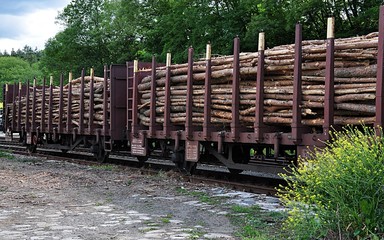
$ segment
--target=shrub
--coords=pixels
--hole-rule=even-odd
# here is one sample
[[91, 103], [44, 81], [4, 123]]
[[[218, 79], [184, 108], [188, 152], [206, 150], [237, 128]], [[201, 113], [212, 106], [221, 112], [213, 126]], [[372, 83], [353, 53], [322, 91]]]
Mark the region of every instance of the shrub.
[[288, 183], [287, 187], [279, 186], [278, 193], [284, 204], [289, 207], [289, 215], [284, 224], [284, 229], [290, 235], [289, 239], [380, 239], [384, 237], [384, 138], [377, 136], [374, 129], [364, 126], [360, 128], [347, 127], [342, 132], [335, 132], [331, 134], [331, 141], [327, 142], [325, 149], [315, 149], [310, 155], [310, 160], [299, 159], [298, 167], [293, 167], [291, 173], [281, 175]]

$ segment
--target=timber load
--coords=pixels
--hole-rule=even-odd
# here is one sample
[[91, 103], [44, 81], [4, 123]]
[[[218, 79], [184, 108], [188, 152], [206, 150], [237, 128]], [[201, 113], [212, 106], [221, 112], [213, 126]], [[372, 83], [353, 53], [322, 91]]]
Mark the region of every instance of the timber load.
[[[72, 126], [79, 127], [80, 123], [80, 107], [82, 86], [81, 85], [81, 78], [73, 79], [67, 84], [63, 86], [62, 113], [60, 119], [60, 87], [51, 85], [45, 89], [44, 100], [45, 112], [43, 121], [47, 124], [50, 122], [53, 126], [66, 126], [68, 121], [68, 116], [69, 116]], [[43, 91], [41, 87], [35, 88], [32, 86], [29, 87], [29, 95], [24, 95], [19, 99], [18, 95], [15, 100], [16, 104], [15, 105], [15, 120], [17, 123], [19, 117], [22, 125], [26, 124], [27, 114], [30, 123], [40, 126], [42, 119], [41, 113], [43, 104]], [[84, 76], [84, 92], [83, 99], [84, 109], [90, 109], [90, 89], [93, 84], [93, 126], [101, 128], [103, 125], [103, 108], [104, 78], [98, 77]], [[90, 119], [89, 112], [85, 111], [83, 118], [83, 124], [88, 125]], [[33, 108], [36, 114], [34, 123], [32, 123], [32, 119], [33, 113], [29, 109]], [[12, 121], [12, 108], [10, 105], [9, 110], [9, 120]], [[35, 89], [36, 98], [35, 107], [33, 104], [33, 98], [34, 90]], [[27, 97], [29, 106], [27, 109]], [[70, 117], [68, 114], [68, 109], [70, 112]], [[93, 79], [93, 83], [91, 84], [91, 79]], [[72, 95], [69, 95], [69, 90]], [[70, 96], [71, 101], [68, 100]], [[68, 105], [70, 101], [71, 106]], [[51, 113], [48, 112], [52, 109]], [[52, 97], [50, 96], [52, 91]]]
[[[336, 125], [357, 124], [373, 124], [375, 120], [375, 101], [378, 37], [378, 33], [374, 32], [364, 36], [335, 39], [334, 64], [334, 121]], [[289, 126], [292, 121], [292, 110], [295, 46], [292, 44], [279, 46], [265, 50], [264, 90], [264, 109], [263, 122], [268, 125], [274, 125]], [[324, 122], [325, 75], [326, 61], [326, 40], [310, 40], [302, 42], [302, 99], [301, 104], [302, 124], [314, 127], [321, 126]], [[232, 118], [232, 87], [234, 56], [224, 56], [211, 59], [211, 120], [216, 126], [226, 128], [230, 125]], [[241, 53], [239, 57], [240, 63], [240, 100], [239, 113], [241, 126], [253, 127], [255, 121], [256, 85], [258, 58], [258, 52], [252, 53]], [[170, 118], [172, 125], [185, 125], [187, 92], [188, 64], [170, 65], [171, 98], [170, 96], [171, 108]], [[204, 105], [206, 60], [199, 60], [193, 63], [193, 125], [202, 125], [204, 120]], [[150, 122], [151, 81], [153, 81], [151, 75], [143, 78], [137, 87], [140, 95], [139, 117], [142, 124], [148, 126]], [[161, 124], [164, 120], [166, 67], [157, 67], [156, 72], [156, 122]]]

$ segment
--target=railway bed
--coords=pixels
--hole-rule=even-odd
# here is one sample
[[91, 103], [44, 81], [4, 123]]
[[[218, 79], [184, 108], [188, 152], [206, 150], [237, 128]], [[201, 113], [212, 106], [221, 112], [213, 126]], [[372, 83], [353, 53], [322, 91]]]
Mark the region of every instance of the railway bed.
[[[116, 155], [112, 154], [109, 158], [107, 164], [115, 164], [121, 167], [127, 167], [135, 169], [145, 174], [155, 175], [162, 171], [164, 172], [175, 171], [179, 172], [181, 180], [192, 182], [198, 182], [222, 186], [233, 189], [249, 192], [270, 195], [275, 195], [277, 186], [281, 184], [285, 184], [283, 180], [277, 176], [271, 175], [260, 174], [253, 172], [238, 174], [230, 173], [225, 167], [217, 165], [199, 164], [198, 163], [193, 175], [185, 174], [175, 167], [174, 163], [169, 160], [153, 158], [149, 159], [144, 163], [140, 163], [136, 158], [127, 156], [122, 153]], [[85, 151], [85, 149], [77, 149], [77, 151], [72, 151], [64, 153], [55, 149], [37, 148], [36, 153], [29, 153], [21, 143], [5, 141], [0, 138], [0, 149], [16, 154], [37, 156], [43, 158], [59, 160], [84, 165], [102, 165], [107, 163], [100, 163], [94, 160], [93, 154]]]

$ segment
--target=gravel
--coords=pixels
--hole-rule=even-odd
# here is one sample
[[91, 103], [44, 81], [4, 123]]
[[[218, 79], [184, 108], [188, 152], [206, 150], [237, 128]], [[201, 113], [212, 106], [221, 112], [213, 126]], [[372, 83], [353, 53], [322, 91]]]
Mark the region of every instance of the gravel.
[[[41, 159], [33, 157], [16, 156], [12, 158], [0, 158], [0, 238], [5, 240], [10, 239], [93, 239], [238, 239], [235, 233], [238, 228], [230, 223], [228, 216], [228, 212], [232, 204], [247, 205], [258, 204], [268, 210], [279, 211], [283, 209], [276, 198], [234, 191], [225, 188], [185, 182], [179, 174], [174, 172], [162, 172], [156, 175], [146, 175], [139, 171], [111, 165], [88, 166], [53, 160]], [[223, 199], [219, 204], [212, 204], [201, 202], [198, 197], [193, 197], [191, 193], [198, 191], [212, 197]]]

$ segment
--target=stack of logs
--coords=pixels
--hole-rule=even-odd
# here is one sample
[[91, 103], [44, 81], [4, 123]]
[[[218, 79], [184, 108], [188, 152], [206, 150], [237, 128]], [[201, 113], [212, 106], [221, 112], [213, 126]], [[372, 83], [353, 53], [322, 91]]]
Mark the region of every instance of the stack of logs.
[[[68, 97], [69, 83], [63, 87], [63, 108], [62, 117], [59, 119], [60, 88], [56, 86], [51, 85], [53, 94], [52, 99], [52, 105], [49, 101], [50, 97], [50, 91], [49, 87], [46, 87], [45, 94], [45, 111], [44, 120], [46, 125], [48, 125], [49, 118], [50, 104], [52, 107], [52, 126], [57, 127], [60, 123], [65, 128], [67, 124], [68, 104]], [[15, 103], [16, 118], [15, 121], [18, 122], [18, 115], [19, 99], [21, 102], [21, 124], [25, 125], [27, 110], [29, 115], [29, 125], [32, 125], [32, 111], [35, 111], [35, 126], [40, 126], [42, 119], [42, 102], [43, 96], [41, 87], [36, 88], [36, 102], [33, 110], [33, 87], [30, 85], [29, 92], [29, 109], [27, 109], [26, 103], [27, 101], [26, 96], [22, 96], [20, 100], [17, 95]], [[97, 77], [93, 77], [94, 81], [93, 85], [94, 93], [93, 108], [94, 106], [93, 123], [93, 128], [101, 128], [103, 124], [103, 102], [104, 82], [104, 78]], [[81, 86], [81, 78], [71, 80], [71, 107], [70, 111], [71, 115], [71, 127], [78, 127], [80, 122], [80, 108]], [[83, 124], [84, 127], [88, 126], [89, 122], [90, 87], [91, 83], [91, 76], [84, 76], [84, 120]], [[10, 122], [12, 119], [12, 103], [9, 107], [10, 113], [8, 114]]]
[[[335, 124], [373, 124], [375, 114], [375, 92], [378, 33], [372, 33], [364, 36], [340, 39], [335, 39], [335, 66], [334, 70], [335, 78]], [[274, 47], [265, 51], [264, 122], [271, 125], [289, 126], [292, 120], [293, 79], [294, 59], [294, 44]], [[302, 88], [302, 124], [309, 126], [321, 126], [323, 122], [325, 82], [326, 41], [322, 40], [303, 41]], [[228, 127], [231, 121], [232, 113], [232, 96], [233, 56], [212, 58], [211, 90], [212, 104], [212, 121], [216, 126]], [[257, 74], [258, 53], [240, 53], [240, 121], [243, 126], [252, 127], [255, 119], [256, 78]], [[184, 125], [186, 113], [187, 73], [187, 64], [171, 65], [171, 122], [176, 125]], [[202, 125], [204, 118], [204, 87], [206, 64], [205, 59], [193, 63], [193, 121], [195, 125]], [[165, 77], [166, 71], [164, 67], [157, 69], [156, 76], [156, 121], [161, 124], [164, 120], [165, 88]], [[139, 92], [141, 97], [139, 118], [142, 124], [149, 125], [150, 84], [152, 80], [152, 76], [146, 76], [139, 85]]]

